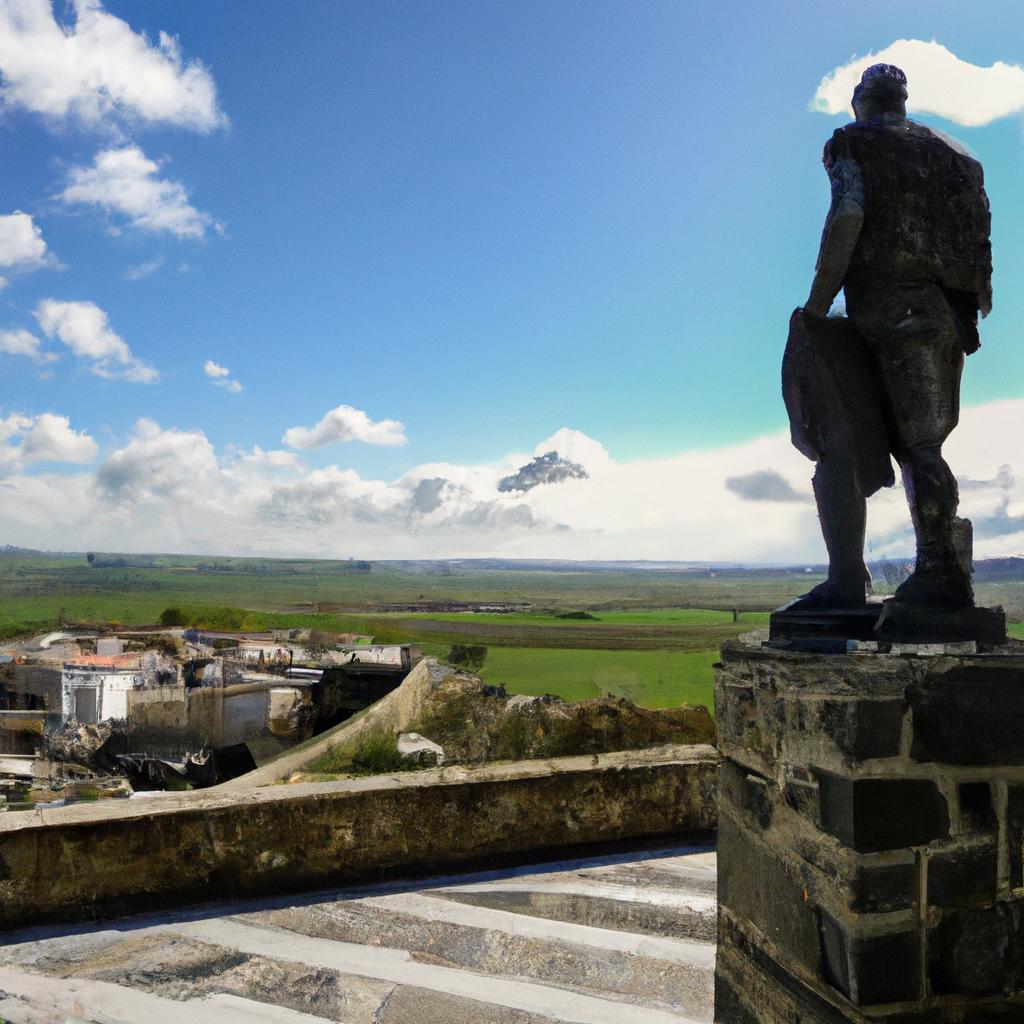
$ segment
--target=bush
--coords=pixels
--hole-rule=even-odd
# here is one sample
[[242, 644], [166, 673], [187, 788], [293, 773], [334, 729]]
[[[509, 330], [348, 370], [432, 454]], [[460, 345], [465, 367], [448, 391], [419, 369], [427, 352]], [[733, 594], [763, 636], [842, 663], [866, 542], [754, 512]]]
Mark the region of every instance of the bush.
[[485, 662], [488, 649], [485, 645], [453, 644], [450, 649], [447, 658], [448, 663], [471, 672], [478, 672]]
[[160, 625], [171, 627], [187, 626], [186, 617], [182, 609], [178, 607], [167, 607], [161, 614], [159, 618]]

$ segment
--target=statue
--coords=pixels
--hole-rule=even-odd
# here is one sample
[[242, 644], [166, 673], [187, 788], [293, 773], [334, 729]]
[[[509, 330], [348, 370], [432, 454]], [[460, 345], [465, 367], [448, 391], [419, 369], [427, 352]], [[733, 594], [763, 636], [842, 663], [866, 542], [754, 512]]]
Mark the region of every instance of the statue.
[[[958, 421], [960, 379], [964, 356], [979, 349], [977, 321], [991, 310], [990, 214], [981, 165], [952, 140], [906, 118], [907, 76], [891, 64], [868, 67], [852, 97], [856, 120], [836, 131], [826, 145], [823, 159], [833, 190], [809, 298], [793, 315], [783, 372], [783, 386], [795, 445], [817, 463], [812, 483], [829, 558], [829, 578], [787, 608], [791, 612], [864, 608], [869, 577], [864, 562], [866, 498], [895, 481], [889, 454], [899, 463], [916, 535], [917, 553], [914, 573], [898, 587], [890, 603], [910, 609], [950, 612], [973, 609], [969, 521], [957, 518], [958, 489], [940, 448]], [[827, 316], [840, 287], [845, 291], [847, 317]]]

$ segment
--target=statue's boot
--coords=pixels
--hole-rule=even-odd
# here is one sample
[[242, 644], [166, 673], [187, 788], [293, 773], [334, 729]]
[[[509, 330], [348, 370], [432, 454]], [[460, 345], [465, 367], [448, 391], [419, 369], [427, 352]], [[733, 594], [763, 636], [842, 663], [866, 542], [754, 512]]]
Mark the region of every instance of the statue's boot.
[[942, 457], [938, 445], [914, 449], [901, 463], [905, 487], [917, 538], [917, 555], [915, 571], [895, 592], [893, 600], [905, 604], [950, 608], [973, 607], [974, 601], [969, 571], [962, 563], [955, 541], [958, 492], [955, 478]]
[[866, 587], [871, 579], [863, 559], [866, 518], [866, 501], [857, 479], [854, 464], [826, 457], [817, 463], [813, 484], [822, 531], [829, 557], [829, 577], [790, 606], [791, 610], [807, 610], [862, 607], [866, 601]]

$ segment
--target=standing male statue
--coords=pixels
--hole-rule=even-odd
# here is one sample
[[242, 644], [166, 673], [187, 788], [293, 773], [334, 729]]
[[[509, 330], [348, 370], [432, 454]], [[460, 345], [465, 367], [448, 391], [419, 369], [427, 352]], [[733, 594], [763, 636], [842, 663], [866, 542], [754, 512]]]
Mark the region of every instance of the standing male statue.
[[[957, 519], [958, 492], [955, 478], [941, 455], [941, 446], [958, 421], [960, 379], [964, 356], [979, 348], [977, 320], [991, 309], [990, 215], [981, 165], [950, 139], [906, 118], [907, 80], [900, 68], [880, 63], [867, 69], [852, 96], [856, 120], [836, 131], [825, 146], [824, 163], [832, 185], [832, 198], [809, 299], [793, 316], [783, 378], [795, 444], [817, 462], [813, 484], [830, 564], [828, 579], [790, 607], [794, 611], [864, 606], [867, 575], [863, 556], [866, 497], [894, 481], [889, 454], [900, 464], [917, 540], [916, 570], [895, 592], [894, 603], [958, 610], [974, 606], [970, 579], [969, 522]], [[825, 318], [840, 288], [844, 289], [848, 318]]]

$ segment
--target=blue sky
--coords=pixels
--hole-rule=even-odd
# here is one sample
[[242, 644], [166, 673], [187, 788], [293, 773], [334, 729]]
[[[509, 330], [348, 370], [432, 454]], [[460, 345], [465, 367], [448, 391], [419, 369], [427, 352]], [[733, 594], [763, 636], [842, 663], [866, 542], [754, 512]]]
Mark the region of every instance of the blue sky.
[[[807, 504], [809, 464], [785, 463], [802, 500], [736, 508], [779, 523], [742, 546], [674, 521], [655, 484], [639, 500], [649, 512], [620, 520], [598, 477], [499, 496], [493, 483], [565, 428], [560, 456], [675, 474], [670, 501], [702, 502], [710, 520], [721, 520], [722, 483], [690, 484], [679, 458], [739, 451], [785, 429], [777, 375], [789, 312], [806, 297], [829, 193], [819, 156], [826, 137], [847, 118], [811, 109], [824, 75], [897, 40], [936, 41], [968, 65], [1024, 62], [1024, 11], [1018, 3], [986, 3], [986, 17], [961, 4], [868, 2], [849, 10], [806, 3], [693, 5], [662, 2], [294, 2], [289, 4], [64, 2], [0, 0], [2, 214], [30, 214], [46, 255], [1, 269], [0, 332], [19, 333], [0, 350], [0, 417], [21, 416], [7, 431], [7, 495], [51, 505], [76, 492], [89, 513], [74, 521], [0, 516], [11, 543], [142, 548], [425, 555], [492, 552], [696, 558], [743, 548], [743, 557], [813, 557], [819, 544]], [[973, 126], [929, 84], [933, 112], [915, 116], [958, 137], [983, 161], [994, 215], [995, 307], [964, 379], [965, 406], [1020, 398], [1023, 224], [1019, 187], [1024, 89], [1014, 76], [982, 75], [969, 107], [993, 112], [988, 124]], [[237, 484], [270, 494], [260, 524], [233, 520], [232, 502], [198, 511], [181, 494], [191, 465], [214, 488], [259, 448], [268, 477]], [[546, 492], [586, 487], [609, 518], [584, 526]], [[401, 506], [424, 479], [441, 481], [437, 508]], [[986, 479], [1015, 454], [1008, 447], [966, 467]], [[74, 50], [41, 31], [56, 14]], [[906, 524], [890, 523], [880, 545], [904, 543]], [[158, 534], [140, 493], [162, 502]], [[662, 524], [644, 541], [636, 527], [645, 517]], [[174, 480], [142, 478], [163, 463]], [[1015, 531], [1002, 531], [997, 547], [1017, 544]], [[138, 68], [127, 84], [110, 68]]]

